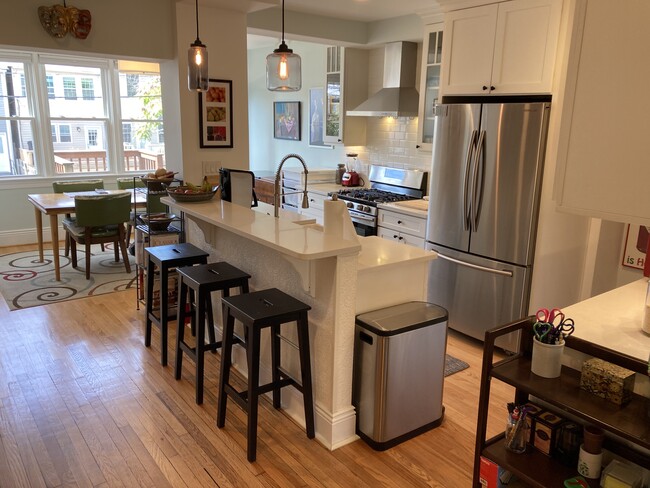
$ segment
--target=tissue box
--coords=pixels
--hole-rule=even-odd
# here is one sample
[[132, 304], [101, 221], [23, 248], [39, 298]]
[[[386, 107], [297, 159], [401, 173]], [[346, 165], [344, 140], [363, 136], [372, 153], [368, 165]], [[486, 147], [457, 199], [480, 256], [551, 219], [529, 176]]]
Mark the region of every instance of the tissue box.
[[618, 405], [624, 405], [629, 402], [634, 386], [635, 373], [619, 366], [612, 364], [597, 358], [593, 358], [583, 362], [580, 387], [585, 390]]
[[552, 412], [544, 411], [536, 417], [533, 441], [534, 447], [547, 455], [553, 455], [557, 441], [559, 430], [565, 419], [556, 415]]

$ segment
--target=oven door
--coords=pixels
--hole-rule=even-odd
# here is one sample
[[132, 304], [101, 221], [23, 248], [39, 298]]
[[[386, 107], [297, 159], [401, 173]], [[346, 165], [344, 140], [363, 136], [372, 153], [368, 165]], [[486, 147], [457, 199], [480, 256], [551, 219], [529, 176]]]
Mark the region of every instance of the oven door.
[[377, 229], [376, 216], [374, 216], [359, 212], [352, 209], [348, 209], [348, 211], [357, 234], [361, 236], [372, 236], [377, 235]]

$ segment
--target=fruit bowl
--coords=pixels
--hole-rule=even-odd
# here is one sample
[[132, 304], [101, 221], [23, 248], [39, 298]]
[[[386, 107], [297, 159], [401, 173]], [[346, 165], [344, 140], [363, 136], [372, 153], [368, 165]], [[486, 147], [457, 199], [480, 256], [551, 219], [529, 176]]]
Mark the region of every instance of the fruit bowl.
[[173, 214], [163, 213], [156, 213], [147, 215], [145, 214], [138, 217], [147, 225], [151, 231], [166, 231], [169, 225], [177, 216]]
[[207, 201], [213, 198], [219, 188], [218, 186], [214, 186], [211, 191], [202, 191], [194, 189], [191, 189], [187, 186], [167, 187], [167, 194], [174, 200], [178, 202], [200, 202]]
[[147, 188], [151, 191], [164, 191], [164, 185], [169, 185], [174, 181], [174, 177], [164, 178], [153, 178], [145, 176], [141, 176], [141, 180], [145, 186]]

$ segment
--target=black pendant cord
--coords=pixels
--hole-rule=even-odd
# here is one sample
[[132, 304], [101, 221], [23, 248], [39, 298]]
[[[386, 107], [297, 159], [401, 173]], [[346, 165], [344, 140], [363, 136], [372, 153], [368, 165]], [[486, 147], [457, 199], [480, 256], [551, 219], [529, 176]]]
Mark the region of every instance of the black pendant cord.
[[284, 43], [285, 39], [284, 40], [285, 36], [284, 31], [285, 31], [284, 24], [285, 17], [284, 16], [284, 0], [282, 0], [282, 10], [281, 15], [282, 19], [281, 24], [282, 22], [282, 43]]
[[198, 0], [195, 0], [195, 8], [196, 24], [197, 40], [199, 40], [199, 24], [198, 5]]
[[66, 1], [67, 0], [63, 0], [63, 4], [64, 8], [67, 8]]

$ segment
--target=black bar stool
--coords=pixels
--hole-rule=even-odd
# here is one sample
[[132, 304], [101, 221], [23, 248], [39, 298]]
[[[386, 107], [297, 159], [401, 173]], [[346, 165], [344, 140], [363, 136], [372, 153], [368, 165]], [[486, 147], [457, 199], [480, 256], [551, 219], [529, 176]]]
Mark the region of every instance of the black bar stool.
[[[189, 243], [180, 243], [168, 245], [149, 247], [145, 248], [147, 267], [146, 323], [145, 346], [149, 348], [151, 344], [152, 324], [156, 325], [161, 330], [161, 365], [167, 366], [168, 323], [169, 319], [168, 308], [168, 281], [169, 271], [173, 268], [207, 263], [208, 253]], [[153, 297], [154, 275], [156, 265], [160, 271], [160, 301], [159, 318], [153, 312]]]
[[[225, 262], [218, 262], [203, 265], [183, 267], [176, 270], [179, 276], [179, 298], [176, 343], [175, 378], [181, 379], [183, 351], [195, 362], [196, 372], [196, 403], [200, 405], [203, 401], [204, 365], [204, 352], [208, 350], [215, 352], [222, 345], [222, 341], [216, 341], [214, 327], [211, 293], [220, 290], [225, 298], [230, 296], [230, 289], [238, 287], [240, 294], [249, 293], [248, 282], [250, 275]], [[196, 332], [195, 348], [184, 342], [186, 309], [188, 303], [194, 304], [193, 328]], [[207, 326], [209, 343], [205, 344], [205, 330]], [[188, 292], [190, 296], [187, 302]], [[206, 324], [206, 314], [208, 320]]]
[[[224, 324], [217, 418], [217, 427], [224, 427], [228, 395], [248, 413], [247, 437], [247, 458], [252, 463], [256, 458], [258, 402], [259, 395], [273, 390], [273, 406], [278, 410], [281, 405], [280, 389], [291, 384], [303, 394], [307, 438], [313, 439], [315, 435], [312, 385], [311, 378], [308, 321], [308, 311], [311, 307], [277, 289], [273, 288], [242, 295], [222, 298], [224, 319]], [[229, 382], [235, 318], [243, 323], [247, 336], [248, 391], [238, 392]], [[292, 378], [280, 365], [280, 326], [286, 322], [297, 322], [298, 340], [302, 385]], [[262, 328], [271, 327], [272, 381], [265, 385], [259, 385], [260, 338]]]

